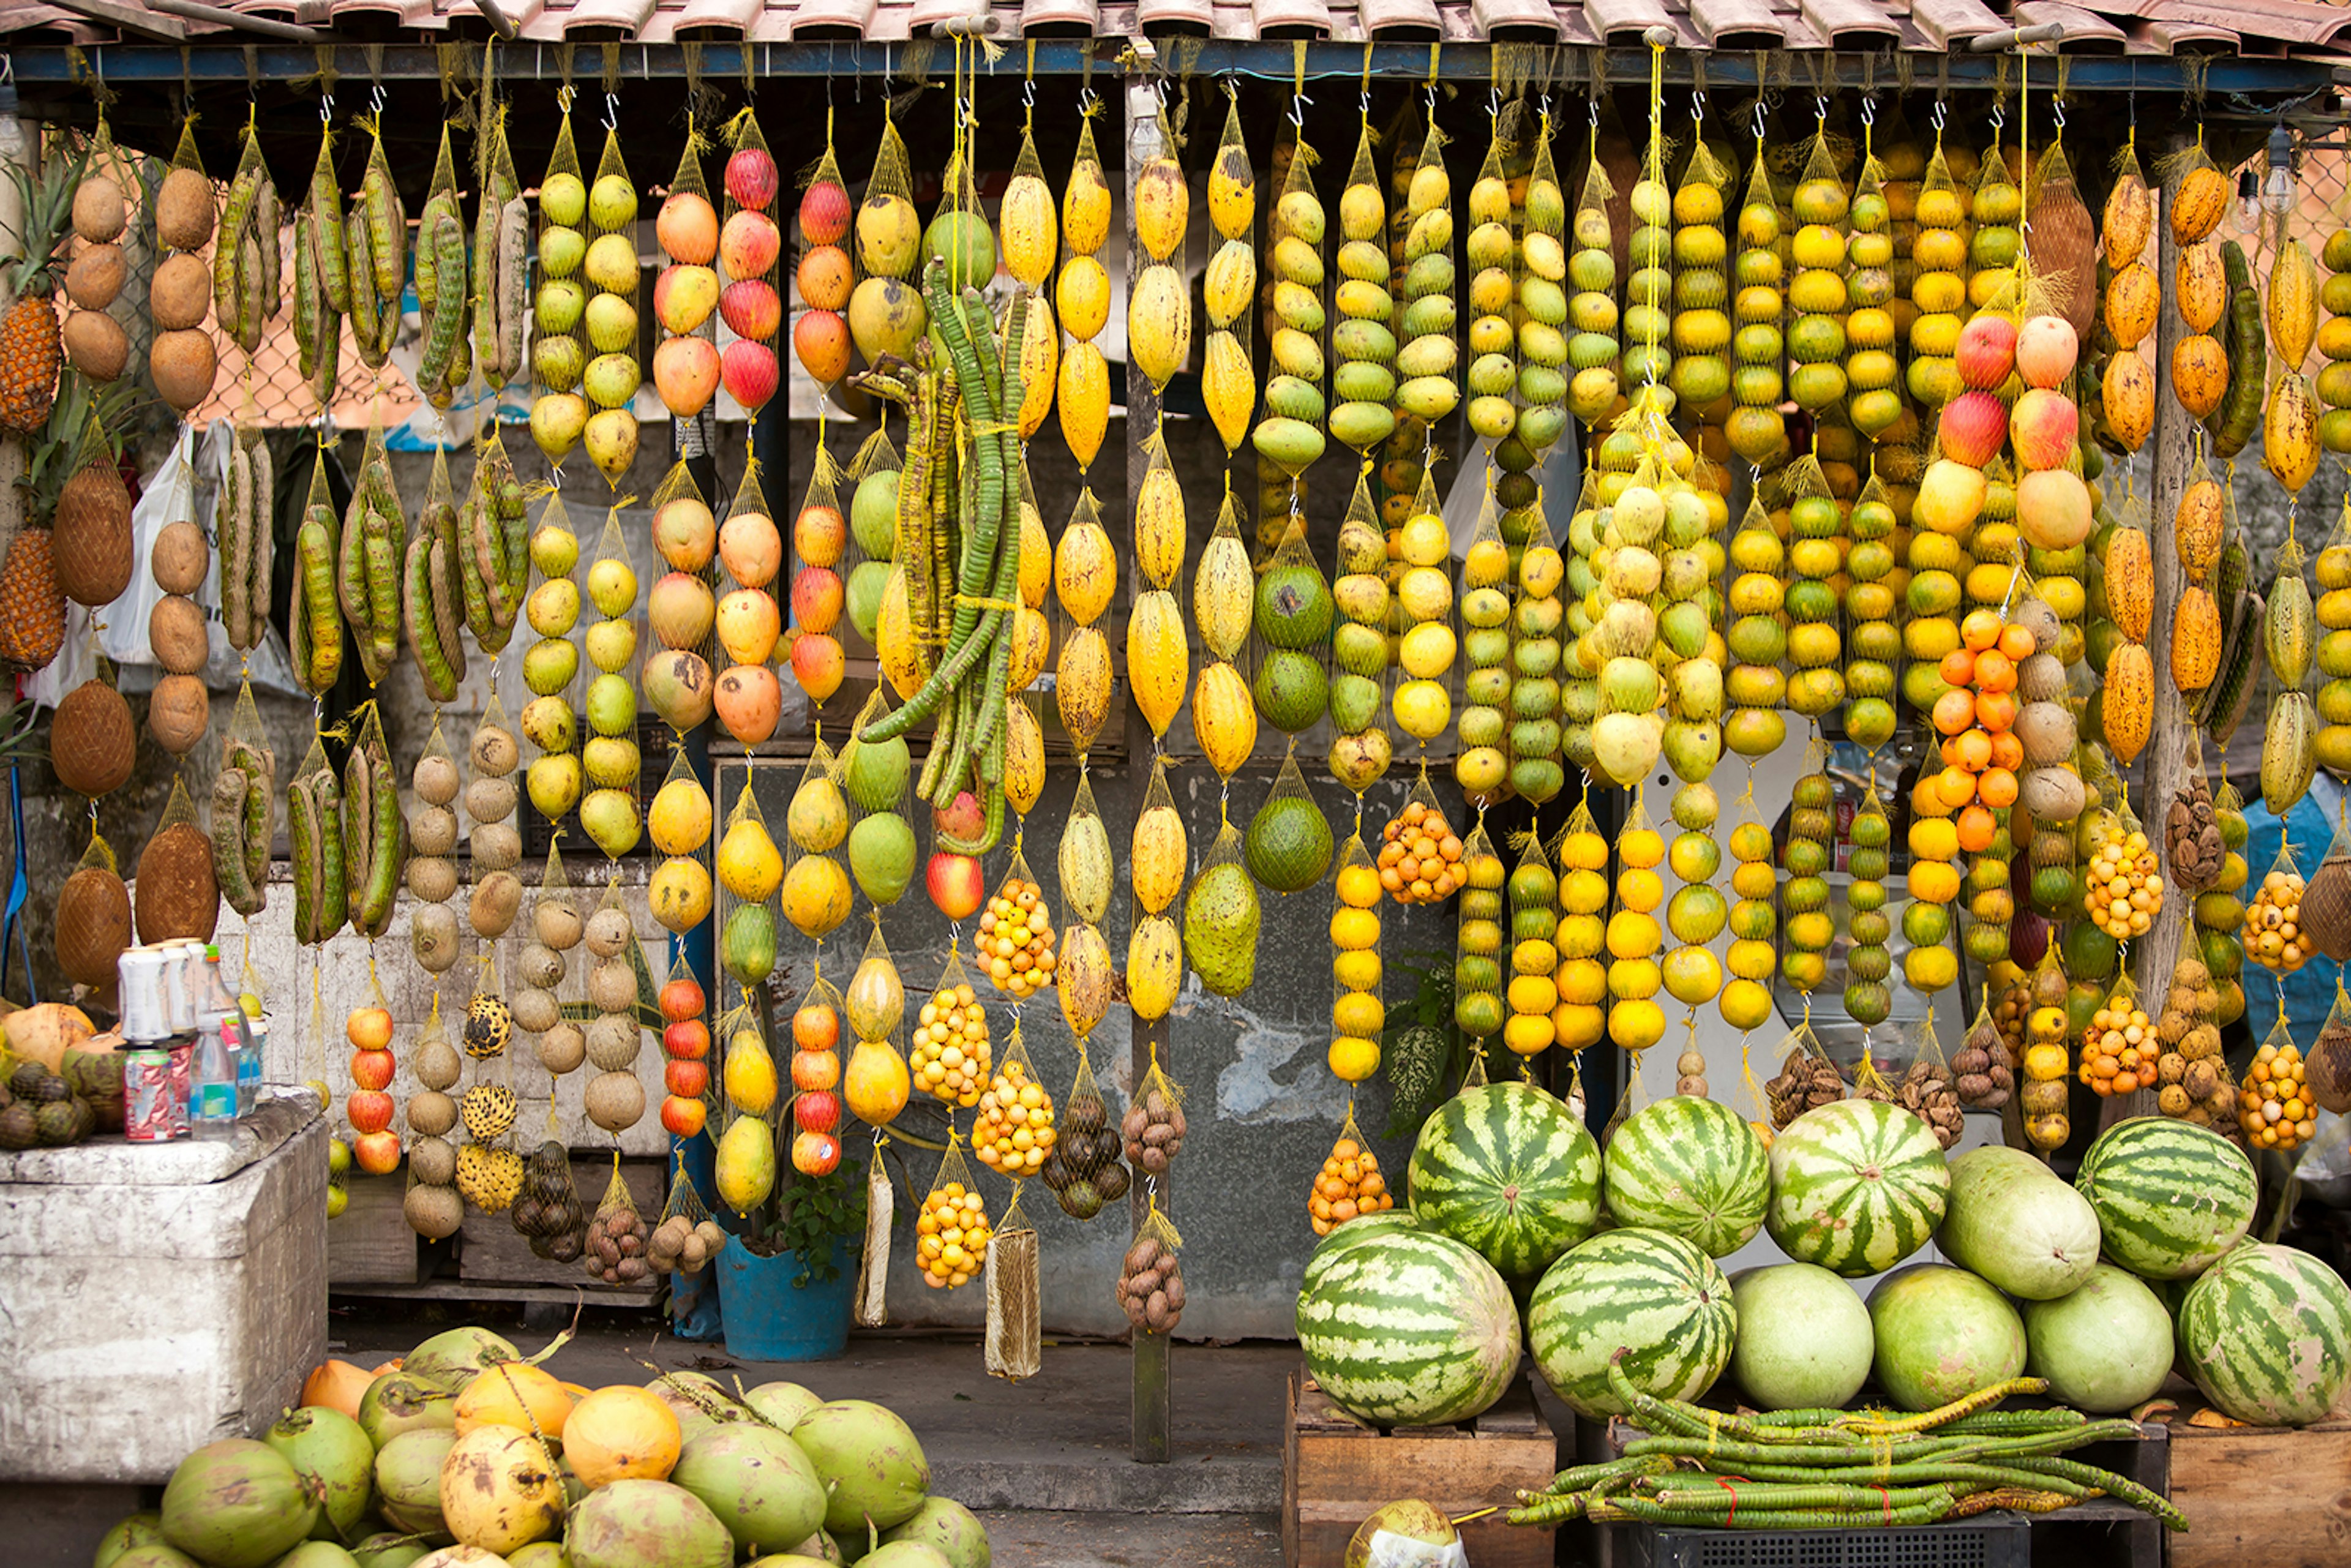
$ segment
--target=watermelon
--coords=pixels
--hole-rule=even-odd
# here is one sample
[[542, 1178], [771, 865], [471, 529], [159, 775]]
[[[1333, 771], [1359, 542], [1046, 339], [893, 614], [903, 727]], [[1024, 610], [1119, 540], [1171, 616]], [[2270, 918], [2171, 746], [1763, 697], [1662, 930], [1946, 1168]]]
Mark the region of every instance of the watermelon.
[[1346, 1249], [1373, 1238], [1389, 1234], [1419, 1232], [1420, 1227], [1407, 1211], [1387, 1210], [1375, 1215], [1358, 1218], [1339, 1225], [1319, 1239], [1305, 1266], [1303, 1287], [1311, 1287], [1330, 1262]]
[[1693, 1398], [1709, 1387], [1730, 1359], [1739, 1327], [1730, 1283], [1711, 1258], [1689, 1240], [1659, 1230], [1634, 1228], [1604, 1231], [1582, 1243], [1552, 1265], [1536, 1288], [1528, 1316], [1528, 1337], [1535, 1360], [1555, 1394], [1580, 1415], [1596, 1419], [1625, 1410], [1608, 1387], [1607, 1368], [1619, 1349], [1626, 1350], [1625, 1373], [1636, 1389], [1661, 1397]]
[[1474, 1248], [1508, 1279], [1533, 1280], [1556, 1258], [1591, 1234], [1597, 1220], [1602, 1165], [1598, 1145], [1568, 1105], [1531, 1083], [1507, 1082], [1470, 1088], [1439, 1105], [1422, 1125], [1408, 1167], [1409, 1207], [1423, 1228], [1447, 1235]]
[[2052, 1301], [2073, 1292], [2088, 1279], [2098, 1260], [2101, 1228], [2088, 1202], [2032, 1154], [1991, 1145], [1951, 1159], [1948, 1211], [1937, 1236], [1938, 1245], [1950, 1261], [1975, 1271], [2009, 1294], [2028, 1301]]
[[1300, 1294], [1294, 1324], [1308, 1369], [1322, 1390], [1349, 1413], [1378, 1425], [1429, 1425], [1465, 1420], [1491, 1406], [1516, 1372], [1520, 1348], [1519, 1317], [1507, 1286], [1488, 1262], [1469, 1247], [1441, 1235], [1391, 1230], [1337, 1250]]
[[2259, 1426], [2304, 1426], [2325, 1416], [2334, 1406], [2351, 1371], [2351, 1291], [2329, 1267], [2306, 1252], [2281, 1245], [2247, 1242], [2204, 1272], [2189, 1290], [2178, 1313], [2178, 1345], [2198, 1386], [2225, 1415]]
[[1874, 1367], [1877, 1381], [1900, 1407], [1913, 1412], [1932, 1409], [2022, 1374], [2027, 1354], [2026, 1333], [2019, 1313], [1993, 1286], [1970, 1271], [1938, 1264], [1917, 1264], [1889, 1275], [1872, 1290], [1867, 1305], [1875, 1336]]
[[1731, 1277], [1739, 1334], [1730, 1364], [1731, 1374], [1761, 1409], [1842, 1408], [1856, 1396], [1870, 1374], [1874, 1352], [1874, 1333], [1867, 1311], [1851, 1283], [1815, 1265], [1793, 1262], [1740, 1270]]
[[1792, 1122], [1775, 1139], [1769, 1156], [1773, 1195], [1765, 1220], [1772, 1239], [1794, 1260], [1816, 1263], [1849, 1279], [1886, 1271], [1925, 1245], [1944, 1217], [1951, 1177], [1939, 1144], [1925, 1121], [1911, 1112], [1881, 1102], [1848, 1099], [1818, 1107]]
[[1767, 1146], [1750, 1124], [1728, 1107], [1707, 1098], [1679, 1094], [1650, 1103], [1625, 1120], [1610, 1141], [1604, 1158], [1604, 1186], [1609, 1210], [1619, 1223], [1663, 1230], [1689, 1240], [1718, 1260], [1739, 1250], [1761, 1227], [1771, 1191]]
[[2069, 1406], [2100, 1415], [2128, 1410], [2153, 1397], [2169, 1372], [2174, 1351], [2170, 1316], [2154, 1291], [2137, 1277], [2110, 1264], [2100, 1263], [2075, 1291], [2054, 1301], [2028, 1301], [2022, 1309], [2027, 1339], [2027, 1372], [2049, 1381], [2051, 1397]]
[[2150, 1115], [2120, 1122], [2099, 1135], [2085, 1155], [2074, 1182], [2096, 1215], [2105, 1257], [2151, 1280], [2191, 1279], [2214, 1264], [2244, 1237], [2253, 1216], [2259, 1186], [2247, 1155], [2215, 1132], [2174, 1118]]

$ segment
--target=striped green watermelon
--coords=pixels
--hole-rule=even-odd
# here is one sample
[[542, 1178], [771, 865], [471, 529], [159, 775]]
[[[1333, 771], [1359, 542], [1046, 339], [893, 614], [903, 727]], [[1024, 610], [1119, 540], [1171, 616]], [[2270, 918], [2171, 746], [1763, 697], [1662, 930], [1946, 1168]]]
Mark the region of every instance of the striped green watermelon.
[[1677, 1095], [1646, 1105], [1621, 1124], [1604, 1154], [1604, 1188], [1610, 1212], [1620, 1224], [1656, 1228], [1689, 1239], [1715, 1259], [1733, 1254], [1761, 1229], [1771, 1192], [1768, 1150], [1753, 1126], [1729, 1107], [1702, 1097]]
[[2259, 1426], [2304, 1426], [2320, 1419], [2332, 1410], [2351, 1374], [2351, 1289], [2325, 1263], [2304, 1251], [2281, 1245], [2247, 1242], [2209, 1269], [2190, 1286], [2178, 1313], [2179, 1349], [2199, 1387], [2226, 1415]]
[[1319, 1239], [1305, 1266], [1303, 1288], [1311, 1288], [1323, 1270], [1343, 1251], [1362, 1242], [1382, 1235], [1419, 1232], [1421, 1228], [1407, 1210], [1394, 1209], [1344, 1222]]
[[1517, 1369], [1520, 1346], [1518, 1314], [1508, 1287], [1487, 1261], [1469, 1247], [1444, 1236], [1392, 1230], [1361, 1240], [1324, 1260], [1299, 1298], [1294, 1324], [1308, 1369], [1323, 1391], [1349, 1413], [1378, 1425], [1430, 1425], [1463, 1420], [1483, 1412], [1499, 1399]]
[[1710, 1257], [1688, 1240], [1659, 1230], [1635, 1228], [1605, 1231], [1582, 1243], [1554, 1263], [1536, 1288], [1528, 1318], [1528, 1339], [1536, 1361], [1555, 1394], [1580, 1415], [1596, 1419], [1625, 1411], [1606, 1384], [1608, 1367], [1619, 1348], [1626, 1350], [1625, 1373], [1636, 1389], [1662, 1397], [1694, 1398], [1709, 1387], [1729, 1360], [1737, 1338], [1737, 1317], [1730, 1283]]
[[1439, 1105], [1422, 1125], [1408, 1167], [1409, 1207], [1423, 1227], [1463, 1241], [1479, 1252], [1508, 1279], [1532, 1280], [1561, 1254], [1591, 1234], [1597, 1218], [1601, 1176], [1601, 1154], [1593, 1137], [1565, 1103], [1529, 1083], [1508, 1082], [1470, 1088]]
[[2167, 1116], [2143, 1116], [2119, 1123], [2101, 1134], [2085, 1155], [2074, 1183], [2097, 1216], [2105, 1259], [2152, 1280], [2189, 1279], [2210, 1268], [2243, 1238], [2254, 1215], [2258, 1181], [2245, 1154], [2210, 1129]]
[[1944, 1155], [1931, 1129], [1910, 1111], [1876, 1101], [1850, 1099], [1822, 1105], [1798, 1118], [1780, 1133], [1770, 1152], [1772, 1197], [1766, 1221], [1771, 1236], [1791, 1258], [1822, 1266], [1850, 1279], [1886, 1271], [1926, 1244], [1945, 1215], [1950, 1178]]

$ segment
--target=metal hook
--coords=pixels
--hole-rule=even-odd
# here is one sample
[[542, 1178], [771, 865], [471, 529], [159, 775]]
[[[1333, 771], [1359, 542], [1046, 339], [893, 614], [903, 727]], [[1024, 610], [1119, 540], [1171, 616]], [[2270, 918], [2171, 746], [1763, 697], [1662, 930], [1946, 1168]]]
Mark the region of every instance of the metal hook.
[[322, 92], [320, 99], [320, 116], [322, 124], [330, 124], [333, 104], [333, 96], [331, 92]]
[[1939, 133], [1945, 128], [1948, 113], [1948, 103], [1945, 99], [1938, 98], [1934, 104], [1932, 114], [1933, 128]]
[[1101, 100], [1099, 93], [1089, 85], [1081, 88], [1079, 104], [1082, 113], [1091, 111]]
[[1824, 122], [1827, 114], [1830, 100], [1826, 95], [1815, 92], [1816, 119]]
[[609, 91], [604, 94], [606, 104], [606, 112], [603, 123], [605, 128], [610, 131], [617, 130], [617, 94]]
[[2053, 100], [2053, 112], [2056, 127], [2061, 131], [2064, 128], [2066, 121], [2064, 101], [2061, 97]]
[[1875, 118], [1875, 97], [1865, 97], [1862, 99], [1860, 114], [1863, 125], [1866, 128], [1874, 127]]
[[2004, 99], [1996, 99], [1990, 116], [1991, 124], [1996, 132], [2004, 128], [2005, 119]]
[[1489, 85], [1489, 119], [1498, 118], [1499, 106], [1499, 86]]
[[1425, 102], [1427, 111], [1433, 115], [1438, 89], [1433, 81], [1424, 85]]
[[1367, 116], [1371, 106], [1371, 96], [1367, 88], [1359, 91], [1359, 112]]
[[1691, 115], [1694, 123], [1702, 123], [1705, 115], [1707, 101], [1707, 94], [1704, 89], [1694, 89], [1692, 99]]
[[380, 115], [386, 104], [386, 92], [381, 83], [376, 83], [372, 89], [371, 102], [371, 111]]
[[1303, 107], [1310, 104], [1313, 101], [1309, 95], [1300, 92], [1294, 94], [1291, 107], [1289, 113], [1289, 119], [1294, 127], [1302, 129], [1303, 116]]
[[1755, 136], [1760, 142], [1766, 136], [1766, 102], [1760, 92], [1753, 110], [1753, 123]]
[[1589, 99], [1589, 124], [1591, 129], [1596, 131], [1599, 119], [1599, 104], [1597, 95]]
[[1033, 109], [1035, 101], [1035, 78], [1031, 76], [1025, 78], [1021, 100], [1024, 110]]

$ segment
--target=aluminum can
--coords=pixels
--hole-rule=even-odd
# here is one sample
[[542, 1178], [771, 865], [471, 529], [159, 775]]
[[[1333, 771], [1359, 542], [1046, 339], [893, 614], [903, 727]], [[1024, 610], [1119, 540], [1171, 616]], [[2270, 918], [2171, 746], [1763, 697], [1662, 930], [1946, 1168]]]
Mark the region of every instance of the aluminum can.
[[157, 1050], [141, 1050], [123, 1052], [125, 1121], [125, 1138], [129, 1142], [157, 1143], [172, 1140], [175, 1134], [171, 1053]]

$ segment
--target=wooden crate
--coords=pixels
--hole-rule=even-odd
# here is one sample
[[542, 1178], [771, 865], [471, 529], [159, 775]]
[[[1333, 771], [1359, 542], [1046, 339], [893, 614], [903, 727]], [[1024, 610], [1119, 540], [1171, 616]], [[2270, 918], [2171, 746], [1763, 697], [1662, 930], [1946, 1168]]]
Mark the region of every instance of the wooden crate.
[[2326, 1420], [2306, 1428], [2210, 1427], [2190, 1424], [2195, 1403], [2184, 1401], [2180, 1416], [2169, 1426], [2172, 1499], [2187, 1515], [2191, 1528], [2168, 1539], [2173, 1568], [2239, 1568], [2256, 1561], [2263, 1568], [2336, 1568], [2351, 1560], [2351, 1399], [2345, 1400]]
[[[1418, 1497], [1453, 1516], [1515, 1505], [1516, 1491], [1546, 1487], [1561, 1467], [1559, 1439], [1538, 1408], [1525, 1375], [1519, 1376], [1495, 1406], [1471, 1422], [1455, 1426], [1395, 1428], [1384, 1435], [1342, 1410], [1301, 1371], [1289, 1378], [1289, 1417], [1284, 1437], [1282, 1545], [1287, 1568], [1338, 1568], [1349, 1541], [1364, 1517], [1385, 1502]], [[1549, 1568], [1553, 1557], [1553, 1532], [1510, 1527], [1497, 1512], [1461, 1528], [1468, 1558], [1479, 1568]]]
[[404, 1174], [369, 1176], [353, 1171], [344, 1178], [348, 1199], [344, 1213], [328, 1222], [328, 1283], [331, 1289], [365, 1284], [414, 1285], [419, 1280], [419, 1237], [407, 1222], [403, 1209], [406, 1183]]

